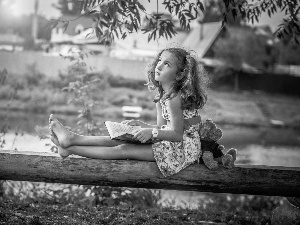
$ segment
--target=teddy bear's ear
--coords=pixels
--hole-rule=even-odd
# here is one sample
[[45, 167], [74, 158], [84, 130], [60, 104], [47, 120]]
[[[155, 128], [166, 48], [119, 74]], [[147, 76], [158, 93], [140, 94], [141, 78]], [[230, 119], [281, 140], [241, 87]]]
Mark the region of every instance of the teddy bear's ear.
[[206, 120], [207, 125], [210, 129], [207, 135], [207, 138], [211, 139], [209, 140], [217, 141], [222, 137], [222, 133], [221, 129], [217, 128], [216, 124], [210, 119], [208, 120]]
[[222, 135], [222, 130], [218, 128], [215, 129], [210, 131], [209, 134], [209, 138], [214, 141], [218, 141], [220, 138], [221, 140], [221, 138], [223, 134]]
[[199, 134], [201, 139], [216, 141], [220, 139], [222, 137], [222, 133], [221, 129], [217, 128], [216, 124], [210, 119], [208, 119], [204, 122], [202, 122], [199, 130]]
[[207, 138], [205, 137], [207, 137], [210, 130], [209, 122], [208, 124], [206, 120], [205, 122], [202, 122], [200, 127], [199, 132], [200, 138], [205, 139]]

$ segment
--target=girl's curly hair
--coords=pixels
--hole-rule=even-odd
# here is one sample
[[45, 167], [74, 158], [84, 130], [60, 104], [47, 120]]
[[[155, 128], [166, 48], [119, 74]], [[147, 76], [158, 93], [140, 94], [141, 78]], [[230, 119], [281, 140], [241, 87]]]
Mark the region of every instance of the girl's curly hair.
[[[208, 77], [206, 72], [201, 64], [197, 62], [196, 58], [191, 53], [191, 52], [181, 48], [175, 48], [171, 47], [160, 51], [157, 56], [152, 63], [148, 64], [146, 68], [146, 73], [148, 77], [148, 81], [147, 85], [149, 90], [153, 91], [157, 89], [159, 93], [155, 96], [154, 101], [155, 103], [161, 100], [163, 100], [174, 98], [179, 92], [181, 96], [182, 109], [189, 109], [202, 108], [207, 100], [207, 87], [209, 82]], [[165, 93], [162, 88], [161, 84], [155, 80], [155, 68], [158, 62], [161, 55], [165, 50], [173, 54], [178, 60], [178, 74], [183, 73], [183, 78], [177, 81], [169, 91]]]

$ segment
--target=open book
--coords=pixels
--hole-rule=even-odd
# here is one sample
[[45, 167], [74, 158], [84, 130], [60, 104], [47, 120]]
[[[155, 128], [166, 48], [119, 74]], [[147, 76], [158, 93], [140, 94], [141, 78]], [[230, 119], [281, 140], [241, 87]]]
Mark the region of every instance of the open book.
[[[131, 126], [129, 125], [116, 122], [106, 121], [105, 124], [111, 139], [119, 140], [128, 142], [137, 143], [142, 143], [137, 140], [134, 140], [133, 137], [134, 134], [141, 129], [141, 126]], [[151, 143], [152, 141], [150, 140], [146, 143]]]

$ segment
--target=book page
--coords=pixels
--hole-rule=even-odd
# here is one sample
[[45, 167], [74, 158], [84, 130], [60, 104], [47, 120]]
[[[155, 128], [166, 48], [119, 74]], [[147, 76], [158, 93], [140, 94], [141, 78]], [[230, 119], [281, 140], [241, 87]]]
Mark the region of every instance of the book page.
[[142, 128], [139, 126], [132, 126], [116, 122], [106, 121], [105, 124], [109, 133], [111, 137], [111, 138], [115, 138], [121, 136], [125, 134], [129, 134], [134, 135], [136, 131], [140, 130]]

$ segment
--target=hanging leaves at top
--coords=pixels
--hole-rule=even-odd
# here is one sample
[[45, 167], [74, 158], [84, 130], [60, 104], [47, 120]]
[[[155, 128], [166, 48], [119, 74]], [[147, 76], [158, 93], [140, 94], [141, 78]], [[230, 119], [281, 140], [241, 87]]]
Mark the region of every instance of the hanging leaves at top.
[[[84, 16], [93, 16], [94, 30], [99, 41], [105, 41], [109, 42], [113, 41], [115, 37], [125, 39], [128, 35], [141, 29], [143, 33], [148, 33], [148, 41], [153, 40], [160, 37], [171, 38], [177, 33], [174, 24], [174, 19], [178, 18], [181, 28], [188, 30], [190, 29], [190, 23], [194, 20], [199, 19], [200, 13], [204, 13], [204, 4], [199, 0], [190, 1], [188, 0], [164, 0], [159, 2], [171, 15], [167, 16], [158, 12], [152, 13], [148, 13], [143, 5], [141, 0], [78, 0], [82, 13], [78, 18]], [[300, 8], [298, 0], [261, 0], [256, 2], [248, 0], [222, 0], [225, 6], [225, 10], [223, 14], [222, 26], [226, 24], [230, 14], [234, 19], [240, 16], [253, 23], [256, 21], [258, 22], [262, 13], [266, 12], [271, 18], [277, 11], [283, 11], [287, 18], [281, 26], [280, 24], [275, 34], [280, 38], [287, 37], [294, 41], [299, 44], [300, 28], [299, 16]], [[52, 29], [62, 23], [65, 31], [72, 20], [68, 21], [56, 20], [49, 20], [49, 27]]]

